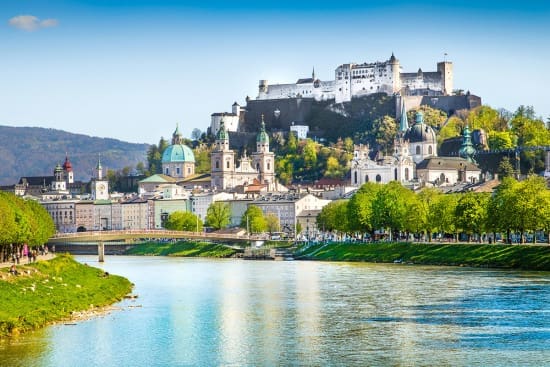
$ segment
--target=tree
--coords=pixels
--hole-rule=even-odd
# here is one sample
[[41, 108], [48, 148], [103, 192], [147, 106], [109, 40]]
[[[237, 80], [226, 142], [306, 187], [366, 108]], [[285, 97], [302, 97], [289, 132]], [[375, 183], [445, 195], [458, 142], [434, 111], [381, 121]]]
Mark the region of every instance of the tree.
[[271, 235], [275, 232], [280, 232], [281, 228], [279, 219], [277, 215], [273, 213], [268, 213], [265, 217], [266, 224], [267, 230]]
[[477, 234], [481, 235], [485, 230], [487, 219], [487, 208], [489, 200], [489, 194], [484, 193], [467, 192], [469, 193], [462, 194], [459, 199], [455, 211], [455, 218], [458, 226], [462, 231], [466, 233], [468, 237], [469, 242], [472, 234]]
[[379, 147], [387, 152], [390, 151], [393, 145], [393, 141], [396, 135], [397, 131], [397, 124], [394, 118], [390, 116], [386, 115], [382, 117], [377, 119], [373, 123], [373, 132], [375, 136], [375, 140]]
[[511, 162], [510, 161], [509, 157], [505, 156], [504, 156], [501, 161], [498, 168], [498, 175], [499, 173], [501, 179], [507, 177], [514, 177], [515, 175], [515, 170]]
[[347, 232], [350, 230], [348, 220], [348, 200], [337, 200], [339, 201], [334, 201], [324, 206], [320, 212], [317, 217], [317, 228], [318, 228], [324, 231], [332, 231], [337, 230], [343, 232]]
[[392, 238], [392, 234], [397, 231], [403, 231], [405, 228], [407, 211], [408, 205], [412, 199], [413, 192], [406, 188], [396, 181], [392, 181], [387, 184], [383, 185], [381, 189], [377, 194], [375, 199], [372, 204], [373, 212], [377, 214], [373, 218], [375, 228], [382, 228], [390, 230], [390, 239]]
[[201, 139], [202, 134], [203, 134], [201, 130], [197, 128], [194, 128], [191, 133], [191, 139], [197, 141]]
[[214, 202], [208, 207], [205, 220], [207, 225], [217, 230], [224, 228], [230, 223], [231, 215], [231, 211], [229, 205], [226, 203], [218, 202]]
[[446, 194], [437, 196], [436, 200], [430, 205], [429, 220], [432, 231], [444, 234], [455, 234], [457, 229], [456, 227], [455, 216], [456, 207], [458, 200], [458, 194]]
[[265, 232], [267, 228], [267, 223], [263, 213], [261, 209], [254, 205], [249, 205], [247, 209], [243, 215], [241, 219], [241, 227], [252, 233], [258, 233]]
[[199, 232], [202, 231], [203, 225], [202, 221], [194, 214], [190, 212], [176, 211], [170, 214], [165, 224], [166, 229], [182, 231], [195, 231]]
[[440, 128], [447, 119], [447, 115], [444, 111], [437, 109], [424, 105], [423, 105], [418, 108], [409, 110], [407, 113], [407, 117], [410, 125], [416, 120], [416, 113], [419, 111], [423, 113], [423, 119], [426, 124], [436, 128]]
[[490, 131], [488, 134], [488, 141], [489, 149], [494, 150], [502, 150], [511, 149], [515, 147], [515, 142], [516, 138], [511, 131]]
[[382, 187], [380, 184], [369, 182], [361, 186], [352, 198], [348, 201], [348, 222], [351, 230], [365, 232], [369, 232], [373, 236], [376, 228], [374, 220], [375, 214], [373, 206], [373, 203]]

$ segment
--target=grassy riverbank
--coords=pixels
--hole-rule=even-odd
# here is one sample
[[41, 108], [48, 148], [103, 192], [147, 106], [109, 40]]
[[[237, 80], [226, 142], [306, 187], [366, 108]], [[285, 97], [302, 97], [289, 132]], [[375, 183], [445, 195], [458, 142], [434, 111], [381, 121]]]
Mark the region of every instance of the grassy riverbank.
[[392, 263], [397, 261], [405, 263], [481, 267], [541, 270], [550, 270], [550, 246], [546, 245], [537, 246], [521, 245], [485, 245], [463, 244], [439, 244], [383, 243], [361, 244], [347, 244], [335, 243], [327, 245], [315, 245], [308, 248], [302, 247], [297, 250], [296, 256], [304, 259], [334, 261], [355, 261]]
[[238, 251], [223, 245], [213, 243], [203, 242], [182, 241], [175, 243], [167, 243], [149, 242], [136, 245], [125, 252], [126, 255], [139, 255], [162, 256], [191, 257], [206, 257], [221, 258], [232, 257]]
[[71, 313], [83, 311], [90, 311], [98, 307], [106, 306], [120, 300], [132, 290], [132, 284], [125, 278], [114, 275], [105, 275], [102, 270], [78, 263], [69, 255], [59, 255], [50, 261], [40, 261], [34, 264], [17, 266], [18, 275], [9, 275], [9, 268], [0, 268], [0, 337], [11, 335], [38, 328], [53, 322], [71, 318]]

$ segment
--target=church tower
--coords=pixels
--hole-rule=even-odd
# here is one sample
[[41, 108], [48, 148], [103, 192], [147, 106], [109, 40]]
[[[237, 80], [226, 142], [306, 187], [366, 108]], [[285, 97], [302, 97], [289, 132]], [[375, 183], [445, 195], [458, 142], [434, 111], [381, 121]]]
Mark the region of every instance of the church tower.
[[95, 177], [91, 180], [91, 194], [92, 200], [109, 200], [109, 194], [108, 181], [103, 176], [103, 171], [100, 159], [100, 156], [98, 159], [98, 163], [96, 167]]
[[52, 190], [57, 191], [65, 191], [67, 186], [66, 187], [66, 182], [64, 178], [64, 174], [62, 166], [59, 164], [57, 164], [54, 170], [54, 179], [51, 185], [52, 185]]
[[69, 161], [68, 154], [66, 154], [66, 157], [64, 163], [62, 167], [64, 172], [64, 178], [65, 182], [69, 185], [74, 183], [74, 174], [71, 162]]
[[229, 149], [229, 137], [223, 118], [220, 123], [220, 127], [216, 135], [215, 147], [211, 154], [211, 173], [212, 187], [223, 190], [224, 189], [234, 186], [231, 180], [235, 165], [235, 152]]
[[267, 184], [269, 189], [274, 183], [275, 178], [274, 167], [274, 153], [269, 151], [269, 137], [265, 129], [265, 123], [263, 114], [262, 113], [261, 127], [256, 140], [256, 152], [252, 154], [253, 167], [258, 171], [259, 179], [262, 184]]

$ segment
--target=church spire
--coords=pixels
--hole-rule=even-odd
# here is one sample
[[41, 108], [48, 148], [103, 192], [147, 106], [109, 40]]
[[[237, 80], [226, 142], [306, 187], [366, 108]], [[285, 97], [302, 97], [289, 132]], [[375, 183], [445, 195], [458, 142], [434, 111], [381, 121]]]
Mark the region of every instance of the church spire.
[[312, 75], [312, 80], [315, 81], [315, 70], [313, 66]]
[[405, 104], [404, 98], [402, 96], [402, 105], [400, 121], [400, 132], [404, 133], [408, 130], [409, 126], [408, 121]]

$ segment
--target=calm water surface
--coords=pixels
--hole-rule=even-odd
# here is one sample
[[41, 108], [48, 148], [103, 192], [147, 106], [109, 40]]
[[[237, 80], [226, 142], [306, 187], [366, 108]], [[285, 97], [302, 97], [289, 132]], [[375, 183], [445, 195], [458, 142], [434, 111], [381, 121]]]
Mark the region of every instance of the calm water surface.
[[78, 260], [127, 277], [134, 282], [139, 299], [120, 302], [121, 310], [74, 325], [57, 325], [7, 341], [0, 342], [0, 366], [279, 366], [292, 365], [317, 366], [550, 366], [550, 273], [544, 273], [394, 265], [306, 262], [272, 262], [233, 260], [212, 260], [147, 257], [110, 257], [103, 264], [98, 264], [95, 257], [78, 257]]

